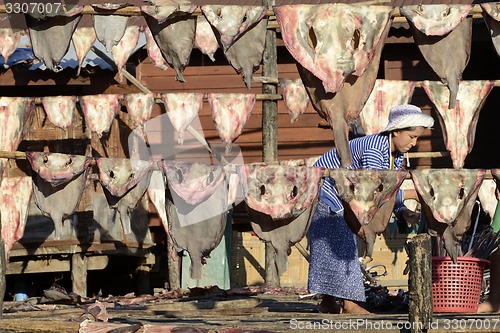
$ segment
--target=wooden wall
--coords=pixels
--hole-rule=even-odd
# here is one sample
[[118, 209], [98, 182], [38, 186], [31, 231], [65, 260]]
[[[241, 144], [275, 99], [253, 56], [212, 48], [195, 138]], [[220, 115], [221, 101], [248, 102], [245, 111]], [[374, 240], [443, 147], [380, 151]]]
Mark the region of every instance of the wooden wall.
[[[210, 93], [249, 93], [262, 94], [262, 84], [257, 82], [252, 83], [252, 87], [249, 91], [245, 86], [243, 80], [228, 63], [219, 51], [216, 55], [217, 62], [213, 63], [197, 50], [193, 50], [191, 63], [183, 73], [187, 83], [180, 83], [175, 80], [175, 72], [172, 68], [165, 71], [156, 68], [147, 57], [137, 68], [137, 75], [140, 81], [155, 93], [163, 93], [184, 91]], [[279, 101], [278, 134], [279, 144], [278, 151], [279, 159], [303, 158], [322, 154], [332, 146], [333, 134], [329, 128], [318, 127], [321, 119], [311, 107], [293, 124], [284, 103]], [[259, 99], [255, 105], [252, 115], [243, 130], [243, 134], [233, 142], [242, 149], [245, 163], [259, 162], [263, 160], [262, 155], [262, 103]], [[221, 142], [213, 122], [210, 107], [206, 99], [203, 108], [199, 115], [205, 138], [211, 142]], [[279, 64], [280, 77], [287, 78], [298, 78], [295, 63], [289, 62]], [[261, 76], [260, 68], [253, 76]], [[161, 112], [165, 112], [161, 106]]]

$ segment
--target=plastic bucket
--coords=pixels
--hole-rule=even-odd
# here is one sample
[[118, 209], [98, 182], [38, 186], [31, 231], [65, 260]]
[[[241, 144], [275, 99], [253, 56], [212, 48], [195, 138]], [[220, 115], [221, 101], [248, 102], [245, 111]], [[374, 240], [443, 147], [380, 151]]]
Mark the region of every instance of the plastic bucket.
[[477, 312], [480, 300], [483, 279], [484, 269], [489, 266], [489, 261], [482, 259], [466, 257], [458, 257], [455, 265], [450, 257], [432, 257], [432, 291], [433, 311], [436, 313], [448, 313], [452, 312], [469, 313], [473, 313]]

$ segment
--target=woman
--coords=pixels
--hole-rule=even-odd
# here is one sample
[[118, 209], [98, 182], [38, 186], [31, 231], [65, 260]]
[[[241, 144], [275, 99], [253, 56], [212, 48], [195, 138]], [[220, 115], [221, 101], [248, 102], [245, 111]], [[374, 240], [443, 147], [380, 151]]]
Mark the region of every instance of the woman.
[[[323, 294], [323, 299], [319, 306], [319, 312], [338, 313], [369, 313], [363, 308], [357, 303], [366, 301], [356, 242], [356, 237], [349, 228], [343, 217], [343, 207], [341, 201], [336, 194], [333, 179], [326, 178], [320, 192], [320, 199], [309, 229], [310, 255], [308, 286], [309, 292]], [[389, 122], [385, 129], [380, 133], [354, 139], [349, 142], [353, 161], [349, 168], [356, 169], [368, 168], [377, 169], [399, 169], [403, 167], [404, 154], [413, 147], [426, 128], [431, 128], [434, 123], [433, 117], [423, 114], [419, 107], [412, 105], [400, 105], [390, 109]], [[340, 161], [335, 148], [325, 153], [314, 165], [328, 168], [341, 168]], [[407, 220], [416, 218], [414, 214], [403, 205], [394, 210], [397, 215], [401, 215]]]

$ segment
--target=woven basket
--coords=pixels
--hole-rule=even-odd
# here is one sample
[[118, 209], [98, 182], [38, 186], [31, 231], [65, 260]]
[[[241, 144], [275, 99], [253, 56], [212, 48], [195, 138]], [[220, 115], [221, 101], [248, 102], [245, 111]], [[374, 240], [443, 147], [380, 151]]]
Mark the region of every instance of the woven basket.
[[483, 259], [464, 257], [458, 257], [455, 265], [449, 257], [432, 257], [432, 288], [433, 310], [436, 313], [447, 313], [451, 312], [472, 313], [477, 312], [481, 294], [484, 269], [489, 266], [489, 261]]

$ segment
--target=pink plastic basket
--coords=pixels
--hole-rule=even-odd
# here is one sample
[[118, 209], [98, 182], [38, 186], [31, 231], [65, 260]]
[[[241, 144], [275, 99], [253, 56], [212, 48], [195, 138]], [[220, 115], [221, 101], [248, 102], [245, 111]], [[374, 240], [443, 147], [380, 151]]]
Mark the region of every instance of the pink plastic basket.
[[432, 288], [433, 310], [436, 313], [447, 313], [451, 312], [472, 313], [477, 312], [481, 294], [484, 269], [489, 266], [489, 261], [482, 259], [466, 257], [458, 257], [455, 265], [449, 257], [432, 257]]

